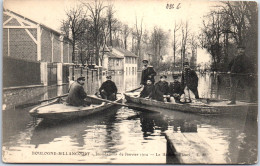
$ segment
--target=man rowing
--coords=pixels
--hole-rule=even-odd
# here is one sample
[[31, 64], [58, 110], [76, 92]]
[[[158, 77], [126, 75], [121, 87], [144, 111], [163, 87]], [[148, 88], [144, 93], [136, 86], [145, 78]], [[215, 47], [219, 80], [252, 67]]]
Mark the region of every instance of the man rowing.
[[103, 99], [111, 100], [112, 101], [116, 100], [117, 90], [117, 88], [114, 82], [112, 80], [111, 82], [112, 76], [111, 77], [110, 75], [106, 77], [107, 79], [101, 86], [99, 90], [100, 94]]
[[74, 106], [86, 106], [91, 104], [89, 103], [88, 102], [84, 100], [87, 96], [86, 92], [84, 90], [83, 86], [85, 81], [85, 77], [80, 77], [76, 80], [78, 81], [75, 81], [70, 85], [68, 97], [67, 97], [66, 101], [69, 105]]
[[150, 79], [152, 82], [153, 85], [155, 81], [154, 77], [157, 73], [155, 71], [152, 66], [148, 65], [148, 60], [143, 60], [142, 63], [143, 61], [143, 66], [141, 78], [141, 82], [140, 84], [142, 85], [146, 85], [148, 79]]

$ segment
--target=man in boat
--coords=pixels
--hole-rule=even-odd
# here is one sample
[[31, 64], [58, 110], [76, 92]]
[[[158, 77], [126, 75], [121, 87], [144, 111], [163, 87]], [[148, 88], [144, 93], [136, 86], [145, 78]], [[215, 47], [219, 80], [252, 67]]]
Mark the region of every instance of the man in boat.
[[[245, 47], [240, 45], [240, 46], [236, 47], [238, 48], [238, 54], [233, 58], [229, 64], [230, 78], [230, 86], [231, 84], [230, 93], [230, 103], [228, 103], [229, 105], [236, 104], [236, 91], [239, 86], [245, 87], [250, 83], [254, 82], [252, 74], [250, 74], [253, 70], [252, 63], [250, 63], [249, 59], [245, 54]], [[252, 86], [249, 85], [248, 88], [249, 86], [250, 97], [253, 96], [253, 90]], [[252, 100], [252, 98], [249, 99]]]
[[174, 82], [171, 82], [169, 86], [169, 90], [170, 96], [174, 98], [170, 100], [174, 100], [176, 102], [180, 102], [180, 97], [183, 93], [182, 89], [181, 84], [179, 81], [179, 76], [176, 74], [171, 75], [173, 76]]
[[112, 81], [111, 80], [112, 77], [110, 75], [106, 77], [107, 79], [108, 80], [104, 82], [101, 86], [99, 90], [100, 94], [103, 99], [111, 100], [112, 101], [116, 100], [117, 90], [117, 88], [114, 82]]
[[195, 101], [195, 99], [199, 99], [198, 91], [197, 86], [198, 88], [198, 77], [195, 71], [190, 68], [189, 63], [190, 62], [186, 62], [182, 65], [184, 66], [184, 70], [182, 71], [181, 84], [184, 94], [182, 94], [180, 101], [183, 102], [191, 102], [192, 100]]
[[89, 103], [88, 102], [83, 99], [85, 99], [87, 95], [85, 91], [84, 90], [83, 86], [85, 81], [85, 77], [79, 77], [77, 80], [72, 83], [71, 84], [69, 89], [69, 93], [67, 98], [66, 101], [69, 105], [76, 106], [86, 106], [91, 104]]
[[143, 61], [143, 66], [141, 78], [141, 82], [140, 84], [142, 85], [146, 85], [148, 79], [150, 79], [152, 82], [153, 85], [155, 81], [154, 77], [157, 73], [155, 71], [152, 66], [148, 65], [148, 60], [143, 60], [142, 63]]
[[155, 100], [168, 102], [170, 101], [169, 88], [168, 82], [166, 80], [167, 76], [166, 75], [162, 75], [161, 77], [160, 75], [160, 81], [158, 81], [155, 85], [155, 89], [153, 97]]
[[140, 97], [145, 98], [147, 98], [148, 99], [153, 97], [154, 89], [155, 89], [154, 84], [153, 85], [151, 79], [148, 79], [146, 84], [140, 94]]

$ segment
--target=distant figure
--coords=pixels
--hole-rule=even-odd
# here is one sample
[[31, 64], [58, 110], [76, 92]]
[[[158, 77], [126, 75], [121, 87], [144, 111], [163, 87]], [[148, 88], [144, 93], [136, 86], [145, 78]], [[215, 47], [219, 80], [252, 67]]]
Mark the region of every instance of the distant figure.
[[69, 89], [69, 93], [67, 98], [66, 101], [69, 105], [76, 106], [86, 106], [91, 104], [89, 103], [88, 102], [83, 99], [85, 99], [87, 95], [85, 91], [84, 92], [83, 84], [84, 86], [85, 77], [79, 77], [77, 80], [72, 83], [71, 84]]
[[184, 93], [181, 97], [180, 101], [183, 102], [190, 102], [195, 99], [199, 99], [198, 90], [197, 91], [198, 83], [198, 77], [195, 71], [190, 68], [189, 66], [189, 62], [185, 62], [184, 65], [184, 70], [182, 72], [181, 85]]
[[148, 79], [150, 79], [152, 82], [153, 85], [155, 81], [154, 79], [154, 75], [155, 77], [156, 73], [153, 68], [152, 66], [148, 65], [148, 60], [143, 60], [142, 63], [143, 61], [143, 66], [141, 78], [141, 83], [139, 84], [144, 85], [146, 85]]
[[116, 100], [117, 90], [117, 88], [114, 82], [112, 81], [111, 80], [112, 77], [110, 75], [106, 77], [107, 79], [107, 81], [103, 82], [103, 83], [100, 88], [99, 91], [102, 98], [105, 99], [113, 101]]
[[169, 101], [169, 89], [168, 82], [166, 80], [167, 76], [166, 75], [162, 75], [161, 77], [160, 75], [160, 81], [158, 81], [155, 85], [155, 89], [153, 98], [156, 100], [161, 101]]
[[[252, 65], [249, 61], [248, 57], [246, 57], [245, 52], [245, 47], [243, 46], [238, 46], [238, 55], [233, 58], [229, 64], [230, 78], [230, 86], [231, 84], [230, 93], [230, 103], [228, 103], [229, 105], [234, 104], [236, 104], [236, 89], [237, 89], [239, 85], [243, 87], [246, 87], [250, 82], [254, 82], [252, 76], [249, 75], [250, 72], [252, 72]], [[253, 90], [252, 86], [249, 85], [250, 97], [254, 95], [251, 94], [253, 94], [252, 90]], [[252, 100], [251, 97], [250, 100]]]
[[153, 97], [154, 89], [155, 89], [154, 85], [153, 85], [151, 80], [149, 78], [147, 81], [147, 84], [145, 85], [143, 90], [141, 91], [140, 96], [140, 97], [145, 98], [152, 98]]
[[183, 93], [183, 91], [181, 85], [181, 84], [178, 79], [180, 77], [176, 74], [171, 75], [173, 76], [174, 82], [171, 82], [169, 86], [169, 92], [171, 97], [173, 97], [175, 102], [180, 102], [180, 97]]

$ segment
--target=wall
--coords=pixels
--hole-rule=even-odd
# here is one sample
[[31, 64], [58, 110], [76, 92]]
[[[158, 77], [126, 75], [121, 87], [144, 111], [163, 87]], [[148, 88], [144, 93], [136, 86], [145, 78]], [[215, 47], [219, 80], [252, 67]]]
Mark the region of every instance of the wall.
[[41, 84], [41, 78], [40, 67], [40, 63], [38, 62], [27, 61], [16, 59], [9, 57], [3, 57], [3, 87], [25, 86], [30, 85], [37, 85]]
[[16, 106], [17, 105], [28, 103], [35, 101], [41, 100], [41, 99], [40, 95], [44, 93], [47, 89], [47, 87], [32, 87], [28, 88], [22, 88], [7, 90], [3, 90], [3, 98], [2, 102], [3, 108], [2, 108], [3, 110], [12, 108]]
[[[10, 57], [13, 57], [19, 59], [25, 60], [36, 61], [37, 59], [37, 46], [36, 44], [27, 33], [25, 30], [26, 29], [9, 29], [9, 43], [10, 49], [9, 47], [10, 53]], [[7, 33], [7, 35], [5, 34], [4, 35], [3, 46], [5, 47], [4, 50], [4, 56], [8, 56], [7, 54], [8, 44], [8, 40], [7, 36], [8, 36], [8, 31], [7, 29], [4, 29], [4, 33], [6, 33]], [[33, 34], [35, 37], [36, 33], [36, 29], [32, 29], [29, 31], [34, 32]]]
[[41, 40], [41, 60], [45, 62], [52, 62], [52, 45], [51, 34], [50, 32], [45, 30], [46, 29], [42, 29]]
[[53, 43], [53, 47], [54, 45], [53, 50], [54, 53], [53, 62], [61, 62], [61, 55], [60, 57], [61, 53], [61, 50], [59, 37], [58, 36], [54, 36]]

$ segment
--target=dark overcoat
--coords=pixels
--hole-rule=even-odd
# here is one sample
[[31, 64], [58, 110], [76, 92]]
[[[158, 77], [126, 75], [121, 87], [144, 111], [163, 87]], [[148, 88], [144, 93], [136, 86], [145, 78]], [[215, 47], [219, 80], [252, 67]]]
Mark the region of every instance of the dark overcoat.
[[146, 98], [144, 97], [148, 97], [152, 98], [153, 96], [154, 90], [155, 88], [153, 84], [149, 85], [145, 85], [143, 90], [141, 91], [140, 96], [141, 97]]
[[186, 86], [194, 93], [194, 94], [196, 98], [199, 98], [198, 91], [197, 86], [198, 88], [198, 77], [195, 71], [189, 68], [187, 69], [185, 69], [182, 73], [181, 84], [183, 91]]
[[85, 104], [85, 100], [83, 99], [85, 99], [87, 95], [85, 91], [84, 90], [83, 86], [81, 85], [77, 82], [73, 82], [70, 87], [68, 96], [66, 102], [69, 104], [73, 106], [83, 106]]
[[144, 85], [146, 85], [147, 80], [150, 79], [151, 79], [152, 83], [154, 84], [155, 81], [154, 76], [157, 74], [152, 66], [148, 66], [148, 67], [142, 70], [141, 80], [141, 84]]
[[168, 82], [164, 81], [160, 81], [155, 84], [155, 89], [154, 93], [153, 98], [159, 101], [163, 101], [163, 95], [169, 95], [169, 87]]
[[113, 94], [113, 93], [117, 94], [117, 88], [114, 82], [110, 80], [108, 80], [104, 82], [103, 83], [99, 89], [99, 90], [101, 94], [102, 89], [103, 90], [106, 92], [107, 96], [109, 96]]
[[171, 82], [169, 86], [169, 91], [170, 95], [174, 96], [172, 95], [174, 94], [179, 94], [179, 95], [183, 94], [183, 92], [181, 84], [179, 81], [173, 81], [175, 82]]

